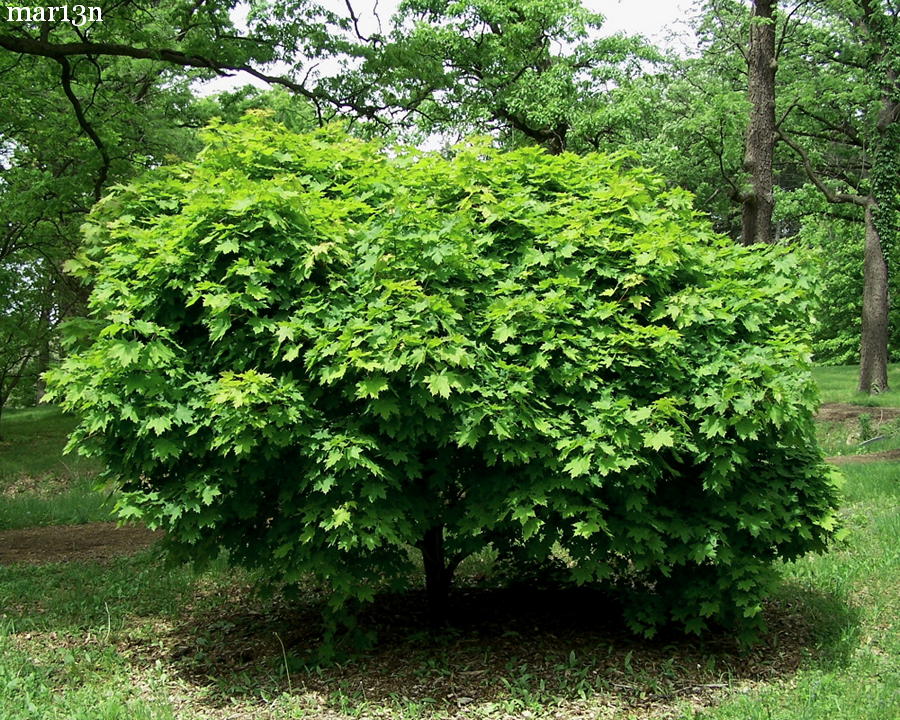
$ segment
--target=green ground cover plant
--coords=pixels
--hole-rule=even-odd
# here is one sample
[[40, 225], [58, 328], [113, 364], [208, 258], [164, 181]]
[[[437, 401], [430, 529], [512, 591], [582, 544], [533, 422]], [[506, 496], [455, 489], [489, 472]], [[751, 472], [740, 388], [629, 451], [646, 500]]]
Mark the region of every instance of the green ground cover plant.
[[461, 145], [449, 156], [386, 148], [350, 138], [336, 126], [300, 136], [257, 116], [208, 130], [199, 160], [162, 169], [102, 200], [88, 222], [85, 248], [71, 267], [94, 285], [81, 342], [49, 377], [50, 393], [82, 418], [71, 445], [101, 460], [120, 492], [119, 516], [165, 529], [170, 556], [210, 560], [226, 550], [230, 560], [288, 587], [313, 578], [327, 588], [332, 621], [355, 627], [350, 609], [384, 591], [406, 589], [417, 568], [409, 549], [420, 553], [433, 625], [445, 621], [450, 582], [461, 560], [490, 546], [514, 569], [555, 563], [571, 583], [608, 583], [635, 595], [624, 607], [631, 630], [650, 635], [671, 622], [697, 634], [712, 624], [731, 627], [748, 641], [762, 628], [762, 599], [774, 580], [773, 562], [823, 550], [836, 527], [837, 477], [815, 445], [812, 417], [817, 399], [808, 364], [809, 280], [799, 259], [782, 248], [744, 248], [716, 235], [691, 209], [691, 198], [643, 169], [625, 169], [619, 156], [553, 156], [536, 147], [500, 152], [485, 141]]

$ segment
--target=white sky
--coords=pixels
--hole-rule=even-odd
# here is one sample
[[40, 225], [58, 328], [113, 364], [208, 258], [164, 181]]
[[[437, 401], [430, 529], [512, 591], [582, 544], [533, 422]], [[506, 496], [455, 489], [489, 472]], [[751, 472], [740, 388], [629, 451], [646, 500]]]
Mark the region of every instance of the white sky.
[[606, 19], [603, 29], [611, 33], [620, 32], [644, 35], [663, 47], [675, 47], [679, 45], [676, 36], [688, 32], [686, 21], [692, 13], [695, 3], [688, 0], [582, 0], [585, 7], [592, 11], [604, 15]]
[[[643, 35], [664, 49], [678, 49], [686, 47], [684, 38], [690, 33], [687, 23], [695, 3], [690, 0], [582, 0], [583, 5], [591, 11], [602, 14], [606, 19], [602, 29], [603, 34], [613, 34], [617, 32]], [[239, 87], [250, 84], [265, 88], [265, 83], [245, 74], [194, 84], [195, 91], [202, 95], [206, 95]], [[353, 4], [355, 10], [360, 17], [360, 30], [367, 35], [377, 28], [375, 19], [371, 12], [372, 0], [356, 0]], [[386, 31], [389, 19], [395, 12], [399, 0], [378, 0], [378, 12]], [[347, 15], [346, 8], [343, 0], [327, 0], [341, 15]], [[246, 7], [233, 16], [239, 27], [246, 16]], [[273, 73], [285, 72], [283, 68], [274, 67], [268, 70]]]

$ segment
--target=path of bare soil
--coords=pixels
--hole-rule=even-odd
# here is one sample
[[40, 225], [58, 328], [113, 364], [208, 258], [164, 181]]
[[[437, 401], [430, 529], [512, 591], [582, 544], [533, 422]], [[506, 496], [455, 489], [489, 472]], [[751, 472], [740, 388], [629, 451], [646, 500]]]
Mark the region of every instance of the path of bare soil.
[[888, 451], [858, 455], [835, 456], [826, 458], [827, 461], [836, 465], [860, 464], [889, 461], [896, 461], [900, 460], [900, 450], [891, 450]]
[[120, 527], [113, 523], [93, 523], [81, 525], [34, 527], [24, 529], [0, 531], [0, 565], [23, 563], [30, 564], [43, 564], [57, 562], [84, 561], [101, 561], [132, 554], [149, 546], [159, 539], [162, 533], [135, 526]]
[[815, 419], [828, 422], [854, 420], [864, 414], [870, 415], [874, 422], [881, 422], [900, 417], [900, 408], [862, 406], [845, 403], [823, 403]]

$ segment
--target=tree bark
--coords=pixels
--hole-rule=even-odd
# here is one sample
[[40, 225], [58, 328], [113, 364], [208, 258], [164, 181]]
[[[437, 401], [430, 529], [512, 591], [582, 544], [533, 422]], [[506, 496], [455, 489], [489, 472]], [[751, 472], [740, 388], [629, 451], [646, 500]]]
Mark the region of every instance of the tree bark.
[[773, 164], [776, 135], [775, 100], [776, 52], [774, 15], [777, 7], [777, 0], [754, 0], [754, 9], [751, 17], [748, 77], [748, 92], [751, 105], [750, 117], [745, 144], [744, 168], [750, 175], [751, 189], [743, 194], [741, 243], [745, 244], [772, 243], [774, 239], [772, 219], [774, 207], [774, 177]]
[[888, 284], [888, 270], [880, 237], [873, 217], [873, 205], [866, 206], [865, 217], [864, 280], [863, 293], [859, 391], [871, 394], [883, 392], [889, 388], [887, 375], [888, 357], [888, 311], [889, 307]]
[[35, 391], [34, 404], [39, 406], [46, 391], [46, 385], [43, 379], [43, 374], [50, 368], [50, 342], [49, 335], [43, 339], [36, 360], [36, 376], [34, 389]]
[[[16, 388], [21, 377], [25, 366], [30, 359], [30, 356], [26, 356], [19, 366], [18, 370], [7, 368], [0, 373], [0, 420], [2, 420], [2, 414], [7, 402]], [[0, 434], [0, 439], [2, 439], [2, 434]]]
[[6, 373], [2, 372], [0, 375], [0, 441], [4, 440], [2, 430], [2, 417], [7, 398], [8, 397], [4, 390], [6, 386]]
[[50, 364], [50, 344], [51, 332], [50, 328], [51, 320], [51, 310], [49, 304], [45, 302], [41, 310], [40, 319], [40, 333], [39, 346], [36, 357], [36, 376], [34, 390], [35, 390], [34, 405], [39, 405], [41, 402], [46, 389], [45, 383], [42, 376], [49, 368]]
[[872, 50], [870, 66], [883, 76], [878, 78], [882, 93], [882, 103], [876, 118], [877, 141], [872, 151], [873, 156], [870, 173], [871, 193], [865, 216], [866, 235], [864, 265], [863, 308], [859, 390], [873, 395], [888, 389], [887, 367], [889, 356], [889, 296], [887, 248], [896, 248], [900, 232], [900, 173], [897, 169], [900, 152], [897, 145], [900, 138], [900, 82], [895, 64], [891, 60], [896, 51], [898, 25], [896, 14], [889, 21], [887, 11], [869, 0], [860, 3], [862, 14], [860, 27], [863, 31], [863, 43]]
[[454, 569], [452, 565], [448, 564], [445, 552], [443, 526], [439, 524], [428, 529], [424, 535], [421, 546], [426, 582], [426, 594], [428, 605], [429, 619], [432, 627], [438, 628], [446, 625], [448, 621], [449, 599], [449, 591]]
[[808, 177], [830, 203], [853, 203], [865, 210], [865, 234], [862, 327], [860, 349], [859, 391], [874, 394], [889, 389], [887, 373], [889, 332], [889, 310], [888, 257], [884, 248], [895, 248], [900, 237], [900, 202], [897, 197], [900, 186], [900, 108], [900, 79], [896, 68], [885, 60], [896, 56], [896, 36], [888, 33], [888, 22], [894, 23], [894, 34], [898, 28], [896, 17], [889, 21], [877, 3], [864, 0], [858, 5], [863, 11], [861, 17], [851, 21], [852, 26], [858, 31], [861, 47], [870, 52], [865, 67], [879, 74], [884, 69], [885, 75], [874, 80], [882, 89], [882, 103], [876, 117], [877, 142], [868, 150], [870, 166], [869, 174], [870, 194], [862, 195], [835, 192], [814, 171], [808, 153], [796, 142], [776, 128], [777, 136], [798, 154]]

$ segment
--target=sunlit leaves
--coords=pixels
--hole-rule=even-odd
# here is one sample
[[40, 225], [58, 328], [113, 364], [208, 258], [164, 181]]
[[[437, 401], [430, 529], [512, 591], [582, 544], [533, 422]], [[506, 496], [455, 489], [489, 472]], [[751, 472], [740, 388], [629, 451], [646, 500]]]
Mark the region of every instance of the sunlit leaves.
[[673, 447], [675, 440], [673, 433], [669, 430], [660, 430], [646, 433], [643, 438], [644, 446], [655, 450], [659, 450], [665, 447]]
[[[195, 557], [227, 548], [234, 562], [260, 567], [269, 579], [292, 582], [309, 573], [330, 584], [335, 605], [370, 596], [373, 587], [404, 585], [413, 570], [409, 553], [429, 527], [443, 526], [447, 556], [463, 556], [492, 543], [502, 555], [548, 558], [554, 547], [565, 553], [571, 579], [588, 582], [605, 576], [656, 592], [659, 606], [633, 602], [632, 626], [644, 632], [669, 619], [693, 627], [707, 615], [736, 624], [759, 602], [765, 574], [750, 573], [773, 559], [822, 548], [833, 528], [834, 481], [815, 447], [810, 416], [815, 403], [802, 330], [808, 306], [801, 261], [781, 248], [743, 249], [716, 237], [647, 170], [624, 170], [617, 156], [551, 156], [535, 148], [500, 153], [486, 141], [471, 141], [447, 156], [392, 150], [351, 139], [337, 127], [297, 136], [261, 118], [208, 131], [208, 148], [196, 163], [159, 170], [99, 206], [80, 262], [96, 279], [91, 308], [103, 327], [52, 376], [53, 391], [83, 418], [75, 441], [104, 460], [126, 492], [122, 511], [168, 529], [169, 545]], [[159, 212], [156, 197], [177, 198], [177, 212]], [[752, 583], [736, 591], [734, 578]]]

